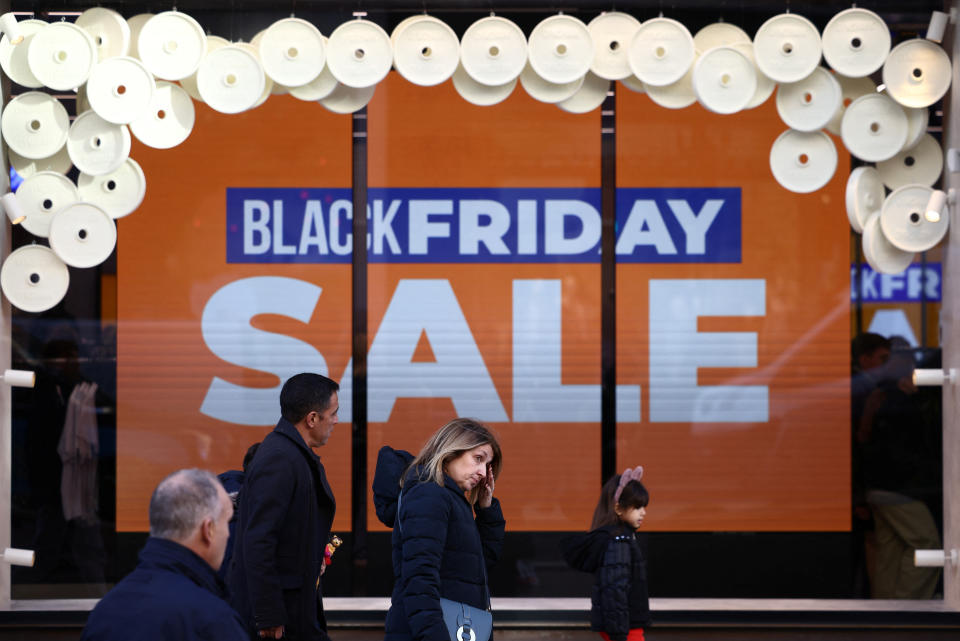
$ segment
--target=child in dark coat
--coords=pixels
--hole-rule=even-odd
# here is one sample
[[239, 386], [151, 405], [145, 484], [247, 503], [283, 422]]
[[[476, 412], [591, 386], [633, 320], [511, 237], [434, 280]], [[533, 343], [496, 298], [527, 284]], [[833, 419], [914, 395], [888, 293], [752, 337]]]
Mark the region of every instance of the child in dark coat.
[[575, 569], [595, 573], [595, 579], [591, 597], [591, 629], [598, 632], [605, 641], [644, 641], [644, 628], [650, 624], [650, 616], [645, 559], [636, 532], [645, 516], [650, 496], [640, 480], [644, 469], [639, 466], [609, 479], [604, 486], [594, 516], [590, 532], [566, 538], [562, 543], [565, 560]]

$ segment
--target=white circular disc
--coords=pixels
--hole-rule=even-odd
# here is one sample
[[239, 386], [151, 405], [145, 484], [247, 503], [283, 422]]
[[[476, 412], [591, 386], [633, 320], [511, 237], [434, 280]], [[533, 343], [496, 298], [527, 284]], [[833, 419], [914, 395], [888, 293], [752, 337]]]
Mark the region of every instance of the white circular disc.
[[907, 139], [904, 145], [904, 150], [909, 150], [919, 144], [929, 125], [929, 108], [914, 108], [904, 107], [903, 109], [907, 116], [908, 128]]
[[846, 147], [856, 157], [869, 162], [878, 162], [889, 159], [901, 150], [906, 140], [908, 129], [907, 118], [900, 106], [884, 94], [874, 93], [862, 96], [851, 103], [846, 109], [841, 122], [841, 136]]
[[647, 87], [654, 86], [662, 87], [676, 83], [691, 69], [697, 56], [692, 36], [683, 24], [668, 18], [656, 18], [642, 23], [629, 46], [628, 57], [630, 67], [633, 72]]
[[897, 248], [907, 252], [922, 252], [931, 249], [943, 239], [949, 227], [949, 216], [941, 216], [937, 222], [930, 222], [925, 215], [927, 205], [932, 189], [923, 185], [905, 185], [895, 190], [887, 196], [881, 209], [880, 224], [886, 239]]
[[126, 126], [109, 123], [92, 111], [86, 111], [75, 119], [69, 130], [67, 140], [67, 149], [73, 164], [82, 172], [94, 175], [101, 175], [114, 171], [128, 158], [131, 146], [131, 136]]
[[835, 173], [838, 162], [838, 155], [833, 142], [827, 134], [821, 131], [813, 132], [803, 132], [788, 130], [780, 135], [772, 146], [770, 154], [770, 168], [775, 178], [784, 188], [797, 193], [808, 193], [818, 190], [828, 183]]
[[[272, 95], [288, 94], [288, 89], [280, 84], [276, 83], [264, 72], [264, 88], [260, 97], [251, 108], [255, 108], [261, 105]], [[249, 52], [262, 66], [260, 59], [259, 48], [251, 43], [241, 42], [237, 42], [232, 45]]]
[[140, 61], [129, 57], [114, 57], [95, 64], [86, 85], [86, 97], [92, 109], [104, 119], [115, 124], [126, 124], [143, 116], [150, 107], [156, 87], [153, 76]]
[[420, 19], [427, 14], [416, 14], [407, 17], [399, 22], [394, 28], [390, 35], [391, 45], [391, 50], [396, 44], [396, 39], [399, 34], [407, 25]]
[[79, 202], [58, 211], [53, 217], [50, 226], [49, 241], [51, 249], [68, 265], [78, 268], [88, 268], [98, 265], [107, 259], [115, 247], [117, 238], [116, 225], [111, 217], [99, 207], [91, 203]]
[[641, 80], [632, 74], [624, 78], [620, 79], [620, 82], [627, 88], [637, 93], [645, 93], [646, 89]]
[[697, 51], [704, 52], [716, 47], [743, 44], [752, 45], [750, 36], [738, 26], [724, 22], [719, 22], [704, 26], [693, 36], [694, 46]]
[[[200, 102], [204, 102], [197, 87], [197, 73], [195, 72], [190, 75], [180, 80], [181, 87], [188, 93], [191, 98]], [[230, 42], [224, 38], [217, 36], [207, 35], [207, 53], [221, 48], [230, 44]]]
[[871, 94], [876, 92], [876, 85], [869, 77], [857, 78], [853, 78], [838, 74], [834, 74], [835, 80], [839, 83], [841, 91], [841, 103], [836, 113], [835, 113], [826, 127], [830, 132], [836, 135], [841, 135], [841, 126], [843, 115], [847, 107], [855, 100], [864, 95]]
[[917, 108], [928, 107], [942, 98], [950, 87], [952, 70], [949, 58], [940, 45], [920, 38], [906, 41], [896, 46], [890, 53], [883, 67], [883, 81], [890, 96], [903, 106]]
[[673, 109], [680, 109], [688, 107], [696, 103], [697, 97], [693, 87], [693, 72], [696, 62], [676, 83], [665, 86], [645, 85], [647, 94], [652, 101], [662, 107]]
[[879, 173], [874, 167], [866, 166], [861, 166], [852, 170], [847, 182], [845, 196], [845, 201], [847, 216], [853, 230], [858, 233], [862, 233], [865, 224], [870, 215], [880, 211], [885, 195], [885, 189]]
[[585, 75], [592, 65], [594, 56], [594, 46], [590, 32], [585, 24], [577, 18], [566, 15], [553, 15], [539, 22], [531, 32], [528, 42], [528, 63], [537, 74], [546, 81], [558, 84], [570, 83]]
[[580, 114], [589, 112], [599, 108], [607, 96], [610, 86], [610, 80], [598, 76], [591, 72], [587, 72], [581, 87], [572, 97], [558, 103], [557, 106], [567, 112]]
[[752, 43], [740, 43], [732, 45], [732, 47], [747, 57], [754, 66], [756, 71], [757, 89], [753, 96], [744, 109], [752, 109], [762, 104], [768, 100], [776, 88], [777, 83], [765, 75], [756, 64], [754, 52], [754, 48]]
[[96, 7], [83, 11], [77, 18], [75, 24], [85, 30], [92, 37], [98, 53], [98, 60], [102, 61], [109, 58], [128, 55], [131, 39], [131, 31], [128, 23], [120, 14], [113, 10], [100, 7]]
[[335, 79], [327, 66], [324, 66], [317, 78], [306, 84], [298, 87], [291, 87], [289, 93], [297, 99], [307, 101], [316, 101], [325, 98], [330, 95], [339, 83]]
[[817, 67], [808, 77], [798, 82], [781, 84], [776, 97], [777, 110], [783, 122], [793, 129], [800, 131], [814, 131], [825, 128], [843, 104], [841, 86], [832, 73], [823, 67]]
[[732, 114], [744, 109], [749, 104], [756, 92], [757, 86], [757, 72], [753, 62], [733, 47], [720, 46], [710, 49], [700, 56], [693, 68], [692, 82], [694, 91], [699, 102], [710, 111], [721, 114]]
[[523, 88], [530, 96], [539, 101], [552, 104], [558, 103], [571, 97], [578, 91], [584, 80], [583, 75], [571, 82], [560, 84], [549, 82], [538, 75], [528, 62], [521, 74], [519, 80]]
[[881, 215], [878, 213], [871, 216], [865, 224], [862, 239], [864, 255], [872, 268], [879, 273], [890, 274], [898, 274], [907, 269], [914, 259], [914, 253], [902, 250], [892, 244], [884, 234], [881, 224]]
[[867, 237], [866, 230], [868, 226], [876, 225], [875, 229], [871, 230], [871, 234], [879, 233], [879, 217], [880, 213], [879, 210], [869, 215], [863, 226], [861, 233], [861, 246], [862, 254], [866, 262], [872, 267], [876, 264], [872, 252], [872, 244], [867, 242]]
[[422, 86], [433, 86], [444, 82], [450, 78], [459, 66], [460, 56], [460, 45], [456, 33], [443, 21], [424, 15], [417, 20], [409, 22], [395, 37], [393, 44], [393, 57], [394, 67], [405, 79], [414, 84]]
[[367, 87], [359, 88], [350, 87], [339, 83], [336, 88], [325, 98], [319, 100], [318, 102], [330, 111], [340, 114], [347, 114], [352, 113], [366, 106], [372, 98], [376, 88], [376, 84]]
[[130, 30], [130, 43], [128, 55], [134, 58], [140, 59], [138, 45], [139, 36], [144, 24], [156, 14], [149, 13], [141, 13], [133, 16], [127, 19], [128, 26]]
[[518, 78], [526, 64], [528, 56], [527, 41], [523, 32], [513, 21], [497, 16], [489, 16], [471, 24], [461, 38], [460, 49], [461, 63], [465, 71], [477, 82], [491, 86], [502, 86]]
[[260, 57], [265, 73], [276, 82], [288, 87], [301, 86], [316, 78], [325, 63], [325, 50], [324, 39], [319, 30], [311, 23], [302, 19], [292, 17], [277, 21], [265, 30], [258, 46]]
[[85, 83], [98, 55], [93, 40], [87, 32], [72, 23], [56, 22], [48, 25], [34, 34], [27, 52], [28, 64], [33, 75], [45, 86], [55, 90], [64, 91], [74, 89]]
[[940, 179], [943, 169], [943, 152], [940, 145], [932, 135], [925, 134], [917, 145], [911, 149], [900, 152], [891, 158], [877, 164], [877, 168], [885, 185], [893, 191], [908, 184], [917, 184], [931, 187]]
[[22, 156], [33, 159], [45, 158], [56, 154], [66, 141], [70, 123], [67, 111], [57, 99], [46, 93], [32, 91], [21, 94], [9, 102], [3, 111], [0, 121], [0, 130], [7, 145]]
[[141, 28], [137, 46], [140, 59], [149, 70], [158, 78], [166, 80], [180, 80], [196, 72], [207, 51], [205, 32], [196, 20], [184, 13], [173, 11], [166, 11], [158, 14], [149, 19]]
[[365, 88], [374, 86], [386, 76], [390, 69], [393, 61], [392, 48], [389, 37], [384, 30], [375, 23], [367, 20], [352, 20], [344, 23], [337, 27], [330, 36], [327, 54], [327, 65], [334, 76], [341, 84], [355, 88]]
[[778, 82], [797, 82], [809, 76], [819, 64], [822, 52], [820, 35], [815, 25], [805, 18], [796, 14], [784, 13], [769, 19], [759, 28], [754, 38], [755, 59], [762, 72], [770, 78]]
[[0, 40], [0, 67], [9, 78], [17, 84], [27, 88], [41, 88], [44, 84], [38, 80], [30, 69], [28, 61], [28, 49], [33, 36], [42, 28], [46, 27], [48, 23], [42, 20], [29, 19], [17, 22], [24, 39], [18, 45], [12, 45], [5, 33]]
[[594, 44], [594, 59], [590, 69], [595, 75], [608, 80], [619, 80], [632, 75], [628, 59], [628, 50], [634, 36], [641, 25], [640, 21], [628, 14], [614, 11], [602, 13], [589, 22], [587, 26]]
[[27, 217], [20, 225], [33, 235], [40, 237], [48, 237], [50, 222], [54, 214], [59, 210], [79, 200], [78, 190], [71, 180], [62, 174], [51, 172], [38, 172], [23, 182], [17, 192], [17, 199]]
[[499, 86], [493, 86], [479, 83], [468, 74], [461, 64], [452, 76], [452, 80], [454, 87], [461, 97], [472, 104], [480, 106], [489, 106], [500, 103], [508, 97], [516, 87], [517, 78]]
[[206, 55], [198, 71], [197, 80], [198, 90], [206, 103], [218, 112], [231, 114], [243, 112], [256, 106], [264, 93], [265, 87], [265, 75], [260, 63], [253, 53], [236, 45], [228, 45]]
[[891, 45], [890, 30], [882, 18], [872, 11], [860, 8], [851, 8], [840, 12], [831, 19], [824, 29], [822, 36], [823, 55], [830, 67], [838, 73], [850, 77], [866, 77], [881, 68], [889, 52]]
[[130, 123], [129, 127], [132, 134], [145, 145], [159, 149], [168, 149], [180, 144], [191, 134], [195, 121], [195, 110], [192, 100], [184, 89], [172, 83], [159, 80], [152, 104], [144, 116]]
[[29, 159], [8, 148], [8, 156], [11, 167], [24, 179], [29, 177], [41, 171], [50, 171], [62, 174], [68, 173], [73, 166], [65, 145], [61, 149], [52, 156], [42, 159]]
[[0, 282], [4, 295], [12, 305], [25, 312], [42, 312], [54, 307], [63, 299], [69, 286], [69, 271], [65, 263], [49, 248], [41, 245], [28, 245], [19, 248], [10, 253], [0, 269]]
[[100, 176], [93, 176], [83, 173], [79, 174], [77, 189], [80, 200], [96, 205], [104, 211], [112, 218], [117, 219], [125, 216], [137, 209], [144, 199], [146, 187], [145, 175], [140, 166], [134, 159], [128, 158], [116, 171]]

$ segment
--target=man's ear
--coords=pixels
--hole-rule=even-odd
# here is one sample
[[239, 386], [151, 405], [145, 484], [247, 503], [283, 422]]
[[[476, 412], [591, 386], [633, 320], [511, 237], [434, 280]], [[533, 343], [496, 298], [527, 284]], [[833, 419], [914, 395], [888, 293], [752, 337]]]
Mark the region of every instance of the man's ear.
[[202, 521], [200, 529], [201, 539], [205, 544], [211, 544], [213, 540], [213, 530], [215, 526], [214, 520], [210, 518], [207, 518]]

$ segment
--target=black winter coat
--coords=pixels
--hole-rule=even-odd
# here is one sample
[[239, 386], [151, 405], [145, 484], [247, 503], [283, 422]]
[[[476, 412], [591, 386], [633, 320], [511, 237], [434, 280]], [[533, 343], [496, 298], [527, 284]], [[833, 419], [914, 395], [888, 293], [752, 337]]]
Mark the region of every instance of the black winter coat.
[[143, 641], [243, 641], [247, 635], [237, 614], [224, 599], [224, 587], [211, 566], [189, 549], [173, 541], [150, 537], [140, 553], [138, 567], [121, 581], [99, 602], [90, 615], [81, 637], [82, 641], [126, 641], [132, 639]]
[[[500, 555], [504, 538], [505, 524], [499, 502], [495, 497], [489, 509], [473, 508], [454, 481], [446, 476], [443, 487], [430, 480], [419, 481], [415, 470], [407, 474], [401, 496], [399, 490], [399, 478], [413, 456], [384, 447], [380, 451], [374, 483], [374, 493], [378, 516], [385, 524], [393, 528], [393, 555], [394, 587], [386, 622], [385, 641], [449, 641], [439, 603], [441, 597], [485, 609], [489, 607], [489, 592], [486, 579], [488, 573]], [[400, 494], [399, 511], [395, 498]]]
[[335, 501], [319, 459], [310, 449], [292, 424], [282, 418], [275, 429], [267, 435], [249, 466], [240, 497], [237, 537], [228, 578], [232, 604], [245, 620], [252, 637], [256, 637], [257, 630], [281, 625], [285, 627], [284, 638], [293, 641], [326, 639], [326, 625], [321, 601], [320, 573], [324, 547], [328, 539], [335, 511]]
[[644, 555], [636, 533], [624, 526], [619, 524], [598, 528], [588, 533], [566, 538], [562, 543], [564, 557], [573, 568], [596, 574], [591, 596], [591, 629], [600, 632], [606, 632], [613, 641], [625, 641], [630, 630], [648, 626], [651, 622]]

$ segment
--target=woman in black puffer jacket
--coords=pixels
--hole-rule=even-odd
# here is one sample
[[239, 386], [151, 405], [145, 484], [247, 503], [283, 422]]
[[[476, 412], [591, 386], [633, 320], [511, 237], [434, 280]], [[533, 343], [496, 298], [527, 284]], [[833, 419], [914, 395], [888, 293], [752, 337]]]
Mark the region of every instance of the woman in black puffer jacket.
[[394, 584], [390, 610], [387, 615], [385, 641], [450, 641], [440, 607], [440, 597], [489, 610], [488, 572], [499, 557], [504, 537], [505, 523], [499, 502], [493, 495], [495, 481], [501, 469], [501, 451], [497, 439], [487, 427], [473, 419], [458, 418], [445, 425], [430, 438], [416, 458], [405, 452], [385, 447], [380, 450], [373, 486], [377, 515], [383, 523], [392, 528]]

